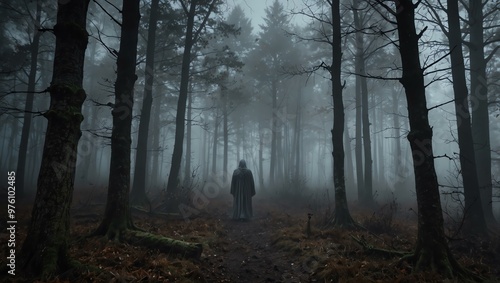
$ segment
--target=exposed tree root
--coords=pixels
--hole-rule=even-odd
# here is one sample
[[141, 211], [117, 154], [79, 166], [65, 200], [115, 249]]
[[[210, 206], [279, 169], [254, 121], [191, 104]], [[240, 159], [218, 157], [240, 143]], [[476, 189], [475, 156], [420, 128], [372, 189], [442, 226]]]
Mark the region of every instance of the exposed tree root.
[[[89, 272], [102, 273], [102, 270], [96, 267], [82, 264], [80, 262], [70, 258], [67, 253], [61, 254], [57, 257], [57, 252], [55, 248], [47, 248], [46, 251], [34, 253], [27, 263], [31, 265], [35, 261], [40, 264], [38, 270], [28, 269], [24, 268], [24, 278], [27, 279], [34, 275], [33, 280], [34, 278], [46, 280], [57, 276], [63, 278], [72, 279], [70, 278], [76, 279], [84, 272]], [[22, 265], [26, 267], [26, 264]]]
[[389, 250], [375, 247], [368, 243], [364, 238], [364, 237], [359, 238], [352, 235], [350, 235], [350, 237], [364, 248], [362, 249], [366, 252], [384, 256], [385, 257], [395, 257], [393, 256], [399, 257], [403, 257], [411, 253], [401, 251], [393, 250]]
[[35, 245], [31, 245], [31, 243], [25, 243], [21, 251], [21, 259], [19, 263], [19, 268], [25, 275], [38, 277], [44, 279], [46, 279], [65, 271], [71, 268], [71, 263], [72, 261], [69, 256], [67, 250], [67, 245], [63, 239], [59, 238], [55, 238], [42, 248], [42, 247]]
[[[407, 261], [413, 264], [415, 272], [424, 271], [432, 271], [440, 274], [447, 278], [455, 278], [466, 281], [482, 282], [487, 279], [483, 278], [464, 268], [455, 260], [447, 248], [446, 255], [438, 255], [434, 254], [436, 251], [425, 250], [421, 249], [419, 254], [412, 252], [412, 253], [401, 251], [384, 249], [375, 247], [367, 242], [363, 237], [360, 238], [350, 235], [353, 240], [363, 247], [364, 251], [375, 254], [387, 257], [400, 257], [399, 264], [404, 261]], [[436, 260], [440, 258], [443, 260]]]
[[134, 207], [146, 209], [150, 212], [152, 211], [152, 205], [150, 201], [145, 192], [132, 192], [130, 196], [130, 203], [131, 207]]
[[455, 259], [449, 250], [450, 249], [446, 249], [446, 255], [437, 254], [438, 251], [426, 249], [421, 249], [417, 252], [403, 256], [398, 262], [406, 261], [411, 263], [414, 268], [414, 272], [427, 271], [435, 272], [442, 275], [443, 277], [460, 279], [461, 281], [480, 282], [484, 282], [486, 279], [461, 266]]
[[331, 221], [327, 224], [325, 228], [335, 228], [350, 229], [354, 230], [359, 229], [366, 230], [366, 228], [365, 228], [353, 220], [351, 216], [349, 215], [343, 215], [343, 217], [339, 217], [338, 215], [335, 215]]

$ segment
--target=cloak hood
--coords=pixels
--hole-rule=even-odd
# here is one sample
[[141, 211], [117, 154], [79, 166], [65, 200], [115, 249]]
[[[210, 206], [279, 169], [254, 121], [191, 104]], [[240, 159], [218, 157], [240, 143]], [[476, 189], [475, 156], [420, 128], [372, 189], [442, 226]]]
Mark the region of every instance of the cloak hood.
[[245, 169], [247, 168], [246, 163], [247, 162], [243, 159], [241, 160], [240, 160], [238, 168], [242, 168]]

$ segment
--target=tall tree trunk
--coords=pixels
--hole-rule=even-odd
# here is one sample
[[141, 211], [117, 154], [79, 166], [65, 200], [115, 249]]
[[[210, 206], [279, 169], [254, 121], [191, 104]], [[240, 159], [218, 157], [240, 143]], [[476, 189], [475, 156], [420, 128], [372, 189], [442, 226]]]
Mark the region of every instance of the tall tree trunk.
[[187, 100], [190, 75], [191, 55], [192, 48], [197, 39], [196, 38], [203, 29], [206, 22], [217, 1], [213, 0], [211, 3], [203, 22], [196, 32], [196, 35], [194, 32], [194, 22], [196, 15], [196, 7], [200, 0], [190, 1], [189, 9], [188, 11], [184, 2], [182, 4], [187, 13], [186, 33], [182, 61], [180, 86], [176, 117], [176, 124], [174, 146], [171, 162], [170, 173], [168, 177], [167, 188], [167, 199], [166, 203], [168, 211], [174, 212], [178, 210], [179, 201], [178, 196], [178, 181], [182, 158], [184, 141], [185, 127], [186, 104]]
[[[241, 133], [240, 135], [241, 128], [238, 126], [235, 131], [236, 139], [236, 146], [235, 144], [236, 149], [236, 153], [237, 161], [241, 160], [241, 152], [240, 154], [241, 148]], [[259, 127], [262, 131], [262, 125], [259, 121]]]
[[131, 153], [131, 129], [134, 85], [137, 78], [136, 72], [136, 62], [138, 35], [138, 30], [140, 17], [139, 6], [139, 0], [123, 1], [120, 47], [117, 59], [117, 76], [115, 84], [115, 104], [112, 111], [113, 125], [111, 140], [111, 156], [108, 186], [107, 202], [103, 219], [100, 225], [95, 232], [96, 235], [104, 235], [110, 239], [120, 241], [124, 233], [129, 229], [135, 229], [131, 219], [129, 206]]
[[205, 164], [205, 166], [203, 166], [203, 180], [205, 180], [208, 178], [209, 172], [209, 166], [208, 166], [210, 158], [209, 157], [210, 151], [209, 147], [210, 139], [208, 133], [207, 129], [203, 130], [203, 160], [202, 164]]
[[56, 42], [52, 83], [49, 90], [51, 99], [50, 108], [44, 115], [48, 120], [40, 172], [38, 178], [37, 192], [27, 235], [21, 250], [19, 268], [27, 275], [46, 277], [65, 270], [71, 266], [68, 254], [68, 242], [70, 217], [69, 213], [73, 194], [78, 142], [81, 136], [80, 126], [83, 119], [81, 111], [86, 95], [82, 87], [85, 51], [88, 41], [88, 34], [86, 30], [86, 18], [89, 0], [74, 0], [67, 2], [58, 2], [57, 23], [54, 27]]
[[[282, 117], [277, 119], [276, 134], [276, 165], [275, 180], [277, 184], [281, 187], [283, 186], [284, 177], [283, 174], [284, 167], [283, 166], [284, 159], [283, 146], [283, 128], [284, 130], [283, 124]], [[278, 108], [277, 111], [279, 111]]]
[[159, 0], [152, 0], [151, 5], [148, 27], [148, 34], [146, 52], [145, 80], [144, 95], [139, 125], [134, 178], [131, 195], [132, 204], [147, 205], [150, 203], [146, 193], [146, 176], [148, 149], [148, 141], [150, 121], [153, 98], [152, 94], [154, 79], [154, 68], [156, 40], [156, 33], [159, 5]]
[[272, 103], [271, 134], [271, 145], [270, 168], [270, 186], [272, 187], [276, 184], [276, 179], [277, 155], [277, 139], [276, 134], [278, 128], [277, 113], [277, 89], [276, 82], [277, 81], [273, 80], [271, 90]]
[[352, 153], [351, 144], [351, 139], [347, 125], [346, 121], [344, 135], [345, 158], [346, 159], [345, 164], [346, 187], [347, 188], [353, 188], [353, 182], [354, 174]]
[[8, 148], [10, 149], [8, 153], [9, 155], [6, 157], [8, 165], [15, 164], [16, 159], [15, 161], [16, 156], [14, 153], [17, 148], [17, 138], [19, 135], [19, 126], [20, 122], [16, 118], [13, 123], [12, 129], [10, 137]]
[[[262, 122], [263, 121], [259, 120], [259, 168], [260, 173], [259, 176], [259, 186], [261, 190], [265, 190], [264, 181], [264, 172], [263, 165], [264, 161], [263, 160], [264, 142], [265, 134], [263, 131]], [[238, 149], [239, 148], [239, 144], [237, 144]], [[239, 134], [238, 137], [240, 136]]]
[[295, 177], [296, 179], [300, 178], [301, 170], [301, 148], [302, 144], [301, 141], [302, 113], [301, 109], [302, 103], [302, 88], [299, 88], [298, 97], [297, 107], [296, 111], [297, 115], [296, 118], [295, 131], [294, 129], [295, 135], [295, 146], [294, 150], [295, 154]]
[[[377, 160], [378, 162], [378, 166], [377, 185], [382, 188], [386, 187], [384, 176], [385, 169], [384, 168], [384, 162], [385, 158], [384, 151], [384, 147], [385, 143], [384, 142], [383, 132], [384, 130], [383, 111], [384, 110], [380, 109], [377, 111], [378, 125], [379, 131], [378, 138], [378, 145], [379, 147], [378, 152], [378, 156]], [[371, 196], [373, 199], [373, 194]]]
[[193, 1], [190, 5], [190, 8], [187, 17], [186, 35], [185, 39], [182, 63], [180, 89], [177, 107], [175, 138], [171, 166], [167, 186], [167, 210], [172, 212], [177, 211], [178, 199], [178, 182], [179, 174], [183, 151], [183, 145], [185, 130], [185, 123], [186, 105], [188, 93], [191, 57], [191, 50], [194, 43], [193, 38], [194, 21], [197, 1]]
[[[229, 172], [228, 169], [228, 156], [229, 138], [228, 117], [229, 113], [228, 108], [228, 95], [227, 90], [224, 91], [223, 100], [223, 174], [224, 182], [228, 176]], [[229, 72], [228, 67], [227, 70]]]
[[484, 214], [488, 223], [496, 223], [492, 211], [492, 185], [491, 162], [491, 150], [489, 124], [490, 126], [488, 107], [488, 89], [486, 71], [486, 63], [484, 51], [483, 5], [483, 1], [473, 0], [469, 0], [470, 41], [469, 45], [470, 59], [471, 102], [472, 110], [472, 128], [474, 143], [478, 180], [483, 206]]
[[216, 174], [217, 170], [217, 156], [218, 142], [219, 122], [219, 117], [218, 108], [215, 113], [214, 122], [213, 144], [212, 153], [212, 171], [210, 171], [214, 174]]
[[294, 165], [293, 164], [290, 160], [290, 156], [292, 152], [290, 149], [290, 127], [288, 121], [286, 121], [284, 125], [284, 133], [283, 140], [284, 138], [282, 149], [282, 153], [283, 175], [283, 179], [286, 185], [290, 183], [290, 167]]
[[152, 128], [156, 130], [153, 131], [152, 145], [151, 147], [153, 151], [151, 166], [152, 169], [151, 176], [150, 186], [157, 186], [161, 184], [159, 181], [160, 163], [159, 164], [160, 159], [160, 155], [163, 155], [163, 150], [160, 149], [160, 138], [162, 130], [160, 126], [161, 106], [162, 100], [161, 95], [153, 106], [153, 123]]
[[191, 58], [191, 50], [194, 44], [193, 37], [194, 21], [197, 1], [193, 1], [190, 6], [187, 16], [186, 34], [182, 61], [181, 76], [180, 89], [177, 107], [175, 138], [171, 166], [167, 186], [167, 211], [177, 211], [178, 199], [178, 181], [181, 162], [182, 158], [185, 129], [185, 123], [186, 105], [188, 93]]
[[396, 195], [402, 199], [401, 197], [407, 193], [403, 185], [404, 179], [406, 179], [403, 169], [405, 165], [402, 159], [402, 154], [400, 138], [400, 127], [401, 127], [399, 119], [399, 96], [393, 87], [392, 92], [392, 105], [394, 114], [393, 117], [393, 126], [395, 149], [394, 158], [393, 162], [395, 167], [393, 172], [394, 176], [393, 181], [394, 188], [393, 188]]
[[341, 59], [342, 55], [341, 44], [340, 5], [340, 0], [333, 0], [331, 5], [333, 38], [332, 41], [332, 64], [330, 68], [331, 80], [332, 80], [333, 114], [334, 118], [332, 132], [331, 130], [333, 149], [333, 172], [335, 195], [335, 216], [332, 222], [333, 226], [338, 227], [347, 227], [355, 225], [348, 208], [346, 193], [344, 169], [344, 158], [343, 135], [344, 127], [345, 123], [344, 118], [344, 107], [342, 94], [343, 88], [341, 81]]
[[161, 105], [163, 101], [163, 97], [159, 96], [156, 103], [153, 106], [153, 129], [155, 129], [153, 132], [153, 140], [151, 146], [153, 150], [153, 156], [151, 164], [151, 185], [156, 186], [161, 185], [160, 178], [160, 172], [162, 172], [160, 169], [161, 166], [160, 161], [160, 156], [163, 156], [163, 148], [160, 148], [160, 140], [162, 129], [160, 125]]
[[33, 24], [33, 38], [30, 47], [30, 70], [28, 80], [28, 91], [25, 104], [25, 111], [23, 119], [23, 124], [19, 149], [16, 177], [17, 198], [22, 199], [26, 191], [25, 184], [26, 179], [25, 175], [28, 146], [30, 131], [32, 120], [32, 113], [29, 113], [33, 110], [34, 93], [36, 84], [36, 80], [38, 61], [39, 46], [41, 33], [37, 30], [40, 28], [41, 12], [42, 0], [37, 0], [36, 8], [35, 21]]
[[405, 90], [407, 100], [410, 128], [408, 138], [412, 151], [418, 209], [418, 236], [415, 251], [413, 257], [416, 272], [430, 270], [440, 273], [447, 277], [452, 277], [457, 264], [449, 250], [445, 236], [443, 225], [443, 219], [437, 178], [434, 163], [434, 159], [432, 147], [432, 129], [429, 125], [423, 71], [420, 64], [418, 43], [419, 37], [416, 32], [414, 16], [415, 12], [415, 6], [411, 0], [400, 0], [395, 2], [397, 11], [396, 16], [399, 40], [399, 48], [403, 69], [403, 75], [400, 80]]
[[[76, 185], [80, 184], [85, 186], [89, 185], [90, 181], [95, 175], [95, 168], [92, 164], [92, 161], [95, 157], [96, 150], [95, 143], [87, 139], [84, 138], [80, 140], [79, 148], [83, 148], [83, 152], [79, 151], [80, 158], [83, 160], [79, 160], [76, 170], [77, 174]], [[86, 118], [83, 122], [82, 126], [92, 130], [97, 128], [96, 124], [97, 117], [96, 119], [98, 109], [94, 107], [84, 105], [82, 110], [83, 114]], [[95, 57], [97, 49], [97, 41], [90, 41], [86, 54], [86, 59]], [[84, 86], [88, 84], [87, 92], [91, 94], [94, 93], [94, 83], [92, 83], [93, 78], [88, 77], [84, 79]], [[84, 70], [85, 73], [91, 73], [95, 71], [97, 67], [94, 62], [90, 62]]]
[[447, 0], [448, 5], [447, 10], [449, 30], [448, 35], [449, 46], [451, 54], [451, 61], [453, 84], [455, 109], [457, 121], [458, 137], [458, 141], [460, 152], [460, 162], [463, 181], [465, 200], [464, 216], [465, 218], [465, 228], [468, 234], [478, 234], [487, 235], [487, 228], [482, 207], [477, 174], [476, 163], [470, 117], [467, 86], [466, 82], [464, 60], [462, 50], [462, 44], [458, 2], [451, 0]]
[[[357, 83], [359, 79], [359, 90], [361, 94], [362, 129], [364, 161], [364, 172], [362, 198], [362, 203], [366, 204], [370, 204], [373, 202], [372, 181], [372, 165], [373, 165], [371, 149], [369, 111], [367, 81], [366, 77], [364, 49], [364, 35], [360, 32], [356, 32], [356, 45], [355, 62], [357, 75], [356, 78]], [[360, 31], [364, 28], [361, 20], [358, 14], [359, 0], [356, 0], [353, 9], [355, 28]]]
[[364, 202], [364, 182], [363, 159], [362, 136], [362, 118], [361, 85], [360, 80], [358, 76], [356, 76], [356, 108], [355, 112], [356, 116], [355, 123], [355, 148], [356, 170], [357, 189], [358, 195], [358, 201]]
[[[378, 175], [379, 177], [379, 173], [380, 167], [376, 166], [377, 164], [373, 162], [373, 160], [378, 160], [379, 147], [379, 143], [378, 134], [374, 134], [373, 137], [372, 144], [373, 146], [371, 147], [373, 152], [372, 154], [372, 175], [375, 179], [375, 181]], [[371, 121], [376, 121], [377, 115], [377, 111], [378, 111], [375, 107], [371, 112]], [[372, 95], [368, 101], [369, 105], [376, 105], [375, 97]], [[377, 132], [377, 122], [374, 126], [374, 132]]]
[[184, 175], [184, 179], [183, 183], [185, 188], [189, 188], [191, 185], [191, 174], [192, 142], [192, 84], [190, 84], [190, 91], [188, 94], [187, 116], [186, 143], [186, 153], [185, 162]]

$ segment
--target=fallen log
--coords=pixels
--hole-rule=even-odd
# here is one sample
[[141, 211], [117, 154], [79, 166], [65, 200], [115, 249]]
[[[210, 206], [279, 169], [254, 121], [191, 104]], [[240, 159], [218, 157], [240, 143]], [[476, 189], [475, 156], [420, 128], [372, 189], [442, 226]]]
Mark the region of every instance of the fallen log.
[[202, 244], [198, 243], [191, 243], [173, 239], [141, 231], [129, 230], [122, 234], [123, 237], [122, 240], [132, 245], [140, 246], [158, 250], [169, 255], [177, 255], [186, 258], [200, 259], [203, 249]]

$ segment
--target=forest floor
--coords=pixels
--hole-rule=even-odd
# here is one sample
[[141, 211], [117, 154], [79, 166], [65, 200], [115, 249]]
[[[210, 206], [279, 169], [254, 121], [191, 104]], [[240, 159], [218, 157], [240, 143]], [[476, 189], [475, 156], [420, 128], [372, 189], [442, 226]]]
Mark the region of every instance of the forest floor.
[[[109, 242], [99, 238], [85, 238], [99, 225], [105, 205], [103, 201], [104, 192], [91, 194], [80, 191], [75, 194], [72, 212], [70, 255], [75, 259], [87, 265], [96, 267], [104, 272], [87, 271], [77, 274], [62, 274], [48, 282], [444, 282], [440, 275], [429, 273], [414, 274], [410, 265], [397, 257], [366, 251], [355, 239], [375, 248], [411, 252], [416, 239], [416, 217], [414, 211], [403, 208], [393, 200], [370, 210], [351, 204], [351, 211], [354, 219], [368, 230], [325, 229], [324, 225], [328, 218], [328, 207], [324, 201], [314, 201], [303, 197], [285, 198], [256, 196], [253, 201], [254, 218], [247, 222], [230, 220], [232, 200], [229, 196], [211, 199], [197, 206], [202, 209], [194, 211], [189, 219], [167, 217], [161, 214], [149, 213], [133, 209], [134, 223], [145, 231], [176, 239], [203, 244], [203, 254], [199, 260], [186, 259], [133, 245]], [[452, 251], [463, 266], [493, 282], [500, 281], [500, 243], [498, 238], [486, 243], [463, 239], [450, 243]], [[18, 210], [18, 243], [24, 239], [29, 221], [30, 207]], [[312, 214], [310, 233], [307, 233], [308, 212]], [[0, 234], [1, 243], [8, 236], [3, 228]], [[6, 254], [6, 245], [2, 245], [2, 254]], [[23, 278], [18, 276], [16, 281], [22, 282]]]

